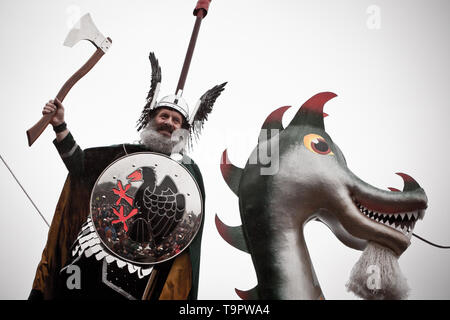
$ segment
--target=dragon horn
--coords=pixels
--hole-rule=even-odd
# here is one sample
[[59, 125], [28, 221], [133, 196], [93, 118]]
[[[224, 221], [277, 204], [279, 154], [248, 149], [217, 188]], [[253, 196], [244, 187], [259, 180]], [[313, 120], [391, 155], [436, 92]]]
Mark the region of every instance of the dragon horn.
[[395, 173], [398, 175], [402, 178], [404, 182], [404, 186], [403, 191], [413, 191], [417, 189], [421, 188], [419, 184], [410, 176], [406, 174], [402, 173]]
[[240, 168], [233, 165], [228, 158], [227, 154], [227, 150], [225, 149], [222, 155], [220, 166], [221, 172], [224, 179], [227, 184], [233, 192], [237, 195], [238, 193], [239, 185], [243, 169]]
[[283, 117], [284, 113], [292, 106], [284, 106], [277, 109], [271, 113], [269, 115], [266, 119], [261, 128], [260, 134], [259, 137], [259, 143], [264, 142], [262, 141], [270, 140], [272, 136], [272, 130], [278, 130], [278, 133], [284, 129], [282, 122]]
[[231, 227], [223, 223], [220, 219], [216, 213], [215, 222], [217, 230], [224, 240], [232, 246], [244, 252], [249, 253], [245, 240], [243, 233], [242, 226]]
[[245, 291], [244, 291], [237, 289], [235, 289], [236, 294], [242, 299], [245, 300], [259, 300], [257, 288], [257, 286], [249, 290]]
[[269, 115], [266, 119], [261, 129], [267, 129], [265, 130], [276, 129], [283, 130], [282, 120], [284, 113], [292, 106], [284, 106], [277, 109], [271, 113]]
[[294, 117], [290, 124], [291, 125], [305, 125], [314, 126], [324, 130], [324, 120], [323, 122], [324, 115], [323, 110], [324, 104], [333, 98], [337, 96], [335, 93], [329, 92], [323, 92], [315, 95], [305, 102]]

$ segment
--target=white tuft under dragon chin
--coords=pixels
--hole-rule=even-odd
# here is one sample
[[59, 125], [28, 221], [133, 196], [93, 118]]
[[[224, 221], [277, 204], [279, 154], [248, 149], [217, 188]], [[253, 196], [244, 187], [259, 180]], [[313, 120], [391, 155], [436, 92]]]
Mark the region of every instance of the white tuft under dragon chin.
[[354, 266], [351, 272], [349, 281], [346, 283], [347, 290], [352, 292], [360, 298], [368, 300], [402, 300], [408, 298], [409, 288], [406, 279], [402, 273], [398, 261], [398, 256], [391, 250], [383, 246], [377, 244], [373, 242], [369, 242], [366, 248], [359, 259]]

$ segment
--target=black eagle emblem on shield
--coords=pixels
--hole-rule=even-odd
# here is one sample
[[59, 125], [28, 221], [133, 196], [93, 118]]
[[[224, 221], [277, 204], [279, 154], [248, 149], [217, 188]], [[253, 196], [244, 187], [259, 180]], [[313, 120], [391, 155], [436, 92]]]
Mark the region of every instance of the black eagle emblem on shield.
[[141, 167], [134, 171], [127, 177], [131, 182], [138, 181], [144, 181], [136, 192], [133, 205], [139, 212], [134, 216], [129, 233], [130, 238], [135, 241], [140, 243], [151, 242], [158, 243], [170, 234], [182, 219], [186, 208], [186, 204], [185, 195], [178, 192], [178, 188], [171, 177], [166, 175], [158, 186], [154, 167]]

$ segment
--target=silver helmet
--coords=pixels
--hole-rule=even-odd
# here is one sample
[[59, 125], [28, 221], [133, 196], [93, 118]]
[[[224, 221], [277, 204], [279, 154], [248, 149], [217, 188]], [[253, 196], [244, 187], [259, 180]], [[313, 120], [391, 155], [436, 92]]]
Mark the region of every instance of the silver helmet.
[[181, 113], [185, 120], [189, 122], [189, 108], [187, 103], [184, 98], [181, 97], [181, 93], [177, 95], [171, 95], [163, 97], [156, 105], [154, 109], [165, 107], [173, 109]]

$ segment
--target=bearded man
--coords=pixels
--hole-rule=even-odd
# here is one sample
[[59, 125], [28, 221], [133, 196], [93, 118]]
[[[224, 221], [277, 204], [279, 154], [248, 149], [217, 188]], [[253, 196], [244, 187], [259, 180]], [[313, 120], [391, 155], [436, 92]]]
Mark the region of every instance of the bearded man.
[[[224, 89], [225, 83], [211, 89], [201, 97], [196, 109], [191, 115], [186, 104], [180, 94], [164, 97], [156, 104], [157, 93], [160, 82], [160, 68], [152, 52], [149, 57], [152, 64], [152, 84], [147, 99], [147, 103], [138, 122], [141, 139], [140, 144], [123, 144], [82, 150], [68, 129], [64, 117], [64, 107], [57, 99], [49, 101], [43, 108], [42, 114], [55, 113], [51, 120], [56, 136], [53, 142], [69, 172], [54, 215], [48, 236], [47, 243], [38, 266], [29, 299], [143, 299], [147, 300], [166, 299], [197, 299], [203, 218], [198, 230], [186, 250], [180, 251], [177, 246], [173, 251], [178, 253], [172, 259], [151, 265], [140, 264], [113, 254], [101, 244], [91, 217], [90, 196], [98, 178], [109, 165], [120, 158], [134, 153], [151, 152], [170, 156], [179, 155], [177, 159], [191, 175], [195, 181], [201, 194], [202, 208], [204, 208], [205, 194], [201, 172], [196, 164], [183, 153], [185, 144], [193, 132], [197, 134], [201, 128], [216, 99]], [[101, 231], [109, 235], [107, 239], [116, 239], [124, 236], [106, 225]]]

